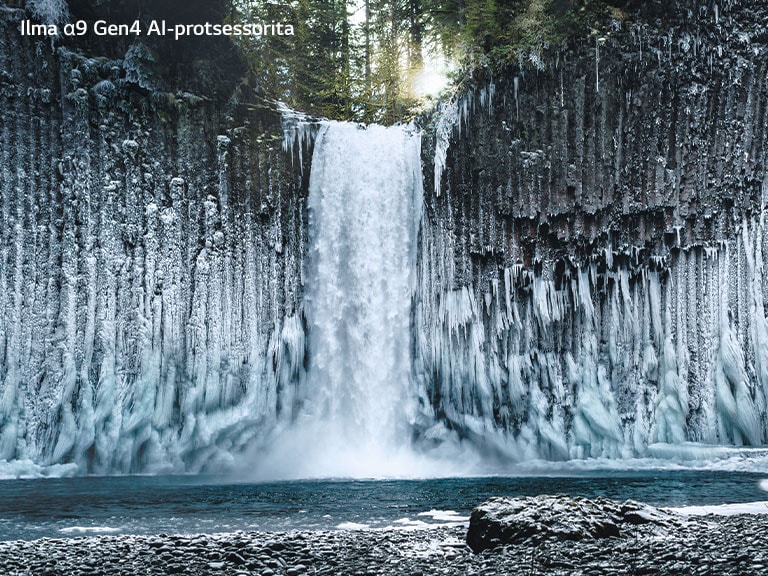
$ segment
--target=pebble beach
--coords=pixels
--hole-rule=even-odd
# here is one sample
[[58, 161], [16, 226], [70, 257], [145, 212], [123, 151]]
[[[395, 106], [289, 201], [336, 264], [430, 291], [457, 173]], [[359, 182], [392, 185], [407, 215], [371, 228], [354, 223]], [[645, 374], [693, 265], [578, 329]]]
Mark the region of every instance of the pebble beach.
[[506, 544], [475, 555], [466, 544], [467, 525], [455, 525], [422, 529], [295, 531], [282, 533], [248, 532], [202, 535], [167, 535], [145, 536], [116, 535], [0, 542], [0, 572], [6, 576], [36, 575], [59, 576], [99, 575], [106, 576], [164, 576], [170, 574], [240, 576], [361, 575], [447, 576], [494, 575], [623, 575], [660, 574], [725, 576], [768, 575], [768, 516], [764, 515], [690, 516], [671, 532], [662, 534], [652, 525], [641, 525], [617, 538], [566, 540], [553, 536], [536, 543]]

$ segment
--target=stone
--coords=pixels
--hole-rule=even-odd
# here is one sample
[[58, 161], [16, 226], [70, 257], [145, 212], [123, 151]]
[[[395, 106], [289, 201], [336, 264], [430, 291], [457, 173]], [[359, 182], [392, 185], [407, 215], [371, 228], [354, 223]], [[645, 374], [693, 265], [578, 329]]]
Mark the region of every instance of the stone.
[[226, 560], [238, 566], [245, 565], [246, 561], [241, 555], [235, 552], [231, 552], [226, 556]]
[[[721, 517], [681, 517], [637, 503], [604, 500], [584, 501], [559, 495], [528, 500], [542, 506], [528, 506], [527, 514], [542, 525], [557, 511], [569, 511], [575, 519], [575, 509], [594, 512], [590, 505], [611, 519], [620, 532], [618, 537], [567, 539], [554, 530], [541, 542], [529, 537], [515, 544], [499, 545], [475, 555], [466, 545], [451, 547], [454, 557], [445, 556], [445, 543], [456, 543], [468, 533], [462, 526], [438, 527], [415, 531], [387, 530], [333, 531], [304, 532], [301, 540], [293, 533], [218, 534], [179, 543], [174, 537], [140, 536], [95, 537], [28, 542], [18, 541], [0, 542], [3, 576], [25, 576], [29, 574], [98, 574], [102, 576], [164, 576], [170, 574], [197, 576], [253, 574], [257, 576], [368, 574], [392, 576], [482, 576], [498, 574], [543, 574], [555, 576], [597, 574], [696, 574], [702, 576], [719, 576], [723, 574], [766, 575], [766, 552], [759, 537], [768, 531], [768, 515]], [[302, 551], [287, 562], [284, 553], [271, 552], [275, 568], [262, 566], [254, 555], [262, 554], [265, 544], [280, 542], [286, 551]], [[248, 563], [246, 567], [236, 567], [229, 559], [237, 543]], [[165, 563], [155, 551], [169, 546], [174, 560]], [[592, 530], [596, 525], [587, 522], [581, 532]], [[150, 548], [148, 542], [162, 542], [160, 547]]]
[[586, 540], [622, 536], [622, 529], [641, 524], [651, 524], [664, 528], [676, 527], [682, 522], [680, 518], [647, 505], [630, 501], [619, 503], [602, 498], [590, 499], [562, 495], [554, 496], [543, 496], [513, 498], [499, 497], [491, 498], [473, 510], [467, 535], [467, 543], [475, 554], [502, 544], [532, 543], [537, 544], [549, 539], [560, 540]]

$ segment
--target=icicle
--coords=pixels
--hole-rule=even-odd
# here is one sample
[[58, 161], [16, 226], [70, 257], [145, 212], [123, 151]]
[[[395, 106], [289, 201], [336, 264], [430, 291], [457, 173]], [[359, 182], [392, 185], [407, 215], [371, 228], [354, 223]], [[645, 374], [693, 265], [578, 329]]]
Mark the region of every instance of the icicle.
[[519, 123], [519, 100], [518, 96], [519, 90], [519, 77], [515, 76], [513, 80], [514, 93], [515, 101], [516, 115], [516, 119]]
[[434, 179], [435, 193], [439, 198], [441, 191], [441, 183], [451, 139], [454, 131], [460, 123], [459, 106], [457, 100], [451, 100], [443, 106], [438, 117], [435, 133]]
[[595, 91], [598, 95], [600, 91], [599, 88], [599, 64], [600, 60], [599, 49], [599, 40], [597, 37], [595, 40]]
[[488, 117], [491, 118], [493, 114], [493, 104], [495, 96], [495, 84], [491, 81], [488, 86], [488, 94], [487, 101], [488, 113]]
[[317, 123], [310, 121], [309, 117], [305, 114], [291, 109], [283, 103], [279, 101], [278, 109], [281, 113], [281, 121], [283, 133], [283, 151], [291, 155], [291, 162], [295, 161], [293, 151], [295, 146], [297, 149], [298, 161], [300, 170], [303, 174], [303, 149], [309, 149], [313, 142]]

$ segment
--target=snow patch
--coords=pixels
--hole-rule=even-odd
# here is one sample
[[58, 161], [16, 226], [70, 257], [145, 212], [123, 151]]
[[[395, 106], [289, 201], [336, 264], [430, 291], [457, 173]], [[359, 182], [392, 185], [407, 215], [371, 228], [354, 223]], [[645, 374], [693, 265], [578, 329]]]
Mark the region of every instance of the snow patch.
[[118, 533], [123, 529], [104, 526], [74, 526], [60, 529], [59, 532], [66, 535], [79, 534], [105, 534]]
[[753, 515], [758, 514], [768, 514], [768, 501], [753, 502], [704, 506], [693, 506], [670, 508], [665, 508], [665, 510], [685, 515], [692, 516], [712, 515], [727, 516], [747, 514]]

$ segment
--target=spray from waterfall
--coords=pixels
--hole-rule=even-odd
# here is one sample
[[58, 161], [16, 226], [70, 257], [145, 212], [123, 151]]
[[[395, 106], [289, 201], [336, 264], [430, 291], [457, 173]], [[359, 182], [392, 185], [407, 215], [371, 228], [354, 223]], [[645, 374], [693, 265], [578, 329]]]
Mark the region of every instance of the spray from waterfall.
[[315, 138], [309, 194], [309, 253], [305, 276], [305, 313], [308, 326], [307, 369], [295, 414], [277, 432], [266, 458], [260, 458], [258, 474], [270, 477], [364, 477], [437, 475], [439, 471], [411, 449], [412, 424], [417, 409], [411, 374], [411, 308], [415, 282], [416, 246], [422, 208], [422, 183], [419, 134], [413, 126], [363, 126], [347, 123], [323, 122]]

